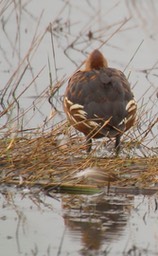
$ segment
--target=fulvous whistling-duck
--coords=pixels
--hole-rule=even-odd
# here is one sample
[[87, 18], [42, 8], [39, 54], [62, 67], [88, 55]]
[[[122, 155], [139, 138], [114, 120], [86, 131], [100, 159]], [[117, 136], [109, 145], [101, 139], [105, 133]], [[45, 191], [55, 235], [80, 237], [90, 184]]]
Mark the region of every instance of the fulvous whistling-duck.
[[132, 126], [133, 126], [136, 116], [137, 105], [134, 99], [133, 93], [131, 91], [129, 82], [123, 73], [119, 70], [108, 67], [107, 61], [99, 50], [95, 49], [89, 56], [86, 61], [84, 71], [80, 70], [73, 74], [69, 81], [64, 97], [64, 109], [71, 124], [86, 136], [87, 144], [87, 152], [90, 152], [92, 143], [92, 138], [111, 137], [116, 137], [115, 147], [117, 155], [120, 148], [120, 138], [122, 134]]

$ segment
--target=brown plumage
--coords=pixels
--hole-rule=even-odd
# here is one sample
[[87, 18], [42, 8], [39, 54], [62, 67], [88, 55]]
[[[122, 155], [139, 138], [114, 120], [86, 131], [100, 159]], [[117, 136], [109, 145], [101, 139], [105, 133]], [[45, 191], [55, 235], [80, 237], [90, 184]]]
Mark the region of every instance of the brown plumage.
[[94, 50], [89, 56], [86, 61], [84, 71], [80, 70], [73, 74], [69, 81], [64, 97], [64, 109], [70, 122], [76, 129], [85, 134], [87, 141], [87, 152], [91, 151], [92, 138], [111, 137], [115, 137], [116, 141], [115, 146], [117, 154], [120, 147], [120, 139], [121, 135], [133, 125], [135, 120], [137, 107], [133, 94], [130, 89], [130, 85], [124, 74], [119, 70], [108, 67], [107, 61], [99, 50]]

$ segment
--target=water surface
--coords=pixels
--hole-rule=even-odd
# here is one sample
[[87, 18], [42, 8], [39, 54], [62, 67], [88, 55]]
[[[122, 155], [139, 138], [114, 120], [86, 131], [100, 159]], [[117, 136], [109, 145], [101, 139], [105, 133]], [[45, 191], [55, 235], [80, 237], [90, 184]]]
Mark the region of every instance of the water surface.
[[157, 255], [158, 251], [157, 241], [158, 233], [158, 223], [157, 196], [130, 195], [122, 194], [118, 195], [114, 194], [107, 195], [106, 193], [91, 195], [55, 195], [51, 198], [38, 191], [20, 190], [1, 188], [0, 201], [1, 206], [0, 217], [1, 228], [0, 237], [1, 250], [5, 256], [30, 255], [74, 255], [72, 256], [86, 255]]

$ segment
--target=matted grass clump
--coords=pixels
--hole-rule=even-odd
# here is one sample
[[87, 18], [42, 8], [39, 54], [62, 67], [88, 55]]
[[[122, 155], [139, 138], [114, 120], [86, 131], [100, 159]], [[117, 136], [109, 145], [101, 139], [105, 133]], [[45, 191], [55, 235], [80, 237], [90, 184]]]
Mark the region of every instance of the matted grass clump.
[[[0, 183], [11, 184], [15, 184], [19, 186], [33, 186], [38, 185], [44, 188], [54, 188], [71, 189], [74, 185], [74, 190], [78, 188], [79, 190], [97, 188], [109, 186], [109, 183], [121, 187], [150, 187], [157, 184], [158, 172], [158, 159], [156, 155], [146, 157], [130, 156], [130, 154], [121, 153], [119, 157], [116, 158], [114, 154], [108, 152], [105, 146], [101, 148], [101, 152], [108, 155], [104, 157], [97, 155], [98, 144], [100, 146], [102, 142], [95, 143], [92, 153], [89, 155], [86, 154], [84, 146], [84, 138], [80, 136], [65, 137], [64, 134], [71, 129], [68, 126], [67, 122], [61, 122], [54, 127], [54, 129], [50, 132], [37, 135], [33, 138], [30, 138], [30, 133], [22, 137], [16, 137], [11, 139], [7, 138], [1, 139], [0, 171], [1, 175]], [[124, 142], [122, 146], [125, 153], [127, 144], [127, 151], [128, 153], [129, 143]], [[133, 147], [132, 141], [130, 146]], [[64, 138], [60, 138], [62, 134]], [[107, 149], [109, 146], [107, 143]]]

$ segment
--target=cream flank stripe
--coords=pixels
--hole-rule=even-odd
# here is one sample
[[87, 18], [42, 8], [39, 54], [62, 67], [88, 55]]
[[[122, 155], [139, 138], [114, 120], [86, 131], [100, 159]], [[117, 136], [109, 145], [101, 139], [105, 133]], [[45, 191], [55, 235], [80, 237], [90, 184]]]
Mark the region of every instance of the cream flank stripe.
[[[65, 99], [64, 104], [67, 105], [67, 102], [69, 106], [70, 104], [70, 109], [69, 107], [70, 112], [74, 110], [76, 110], [77, 113], [74, 113], [73, 116], [68, 112], [68, 115], [71, 120], [76, 123], [77, 123], [77, 120], [72, 116], [79, 117], [84, 120], [86, 120], [86, 119], [87, 113], [82, 109], [84, 108], [83, 105], [77, 104], [73, 104], [66, 96]], [[126, 111], [127, 109], [128, 113], [136, 109], [137, 107], [135, 100], [130, 100], [126, 106]], [[97, 122], [93, 121], [89, 121], [87, 120], [88, 121], [83, 124], [89, 128], [94, 127], [98, 127], [100, 126]], [[122, 122], [126, 123], [131, 119], [135, 117], [135, 115], [131, 115], [127, 118], [125, 118], [118, 124], [120, 125], [124, 123]], [[98, 117], [97, 115], [94, 116]]]
[[77, 113], [76, 113], [74, 114], [73, 115], [73, 116], [78, 117], [84, 120], [88, 119], [87, 118], [81, 114]]
[[[78, 110], [75, 111], [82, 116], [83, 116], [84, 120], [87, 115], [87, 113], [83, 110], [78, 109]], [[71, 111], [71, 110], [70, 109], [70, 111]], [[74, 113], [74, 115], [75, 115], [75, 114]]]
[[84, 107], [82, 105], [78, 104], [74, 104], [70, 107], [70, 111], [77, 109], [83, 109]]
[[76, 119], [71, 115], [70, 114], [68, 111], [67, 114], [69, 118], [70, 119], [75, 123], [77, 123]]
[[73, 104], [70, 100], [69, 101], [67, 97], [65, 97], [64, 101], [65, 107], [67, 102], [69, 105], [73, 105]]
[[126, 110], [129, 112], [130, 112], [136, 109], [137, 107], [135, 100], [130, 100], [126, 106]]
[[[131, 111], [132, 113], [132, 111], [137, 109], [137, 105], [135, 101], [136, 100], [131, 100], [127, 103], [126, 108], [127, 112], [130, 114]], [[131, 115], [127, 118], [126, 116], [118, 125], [122, 125], [124, 122], [126, 124], [130, 120], [135, 118], [136, 114], [132, 114], [134, 115]]]
[[[74, 110], [77, 110], [75, 111], [77, 112], [72, 115], [74, 116], [78, 117], [77, 116], [85, 120], [86, 120], [87, 113], [82, 109], [84, 108], [82, 105], [78, 104], [73, 104], [70, 100], [69, 101], [67, 97], [65, 97], [65, 99], [64, 103], [66, 107], [68, 102], [69, 106], [70, 104], [69, 110], [70, 112]], [[69, 116], [70, 118], [70, 113]]]
[[74, 117], [79, 117], [84, 120], [87, 122], [83, 122], [83, 126], [84, 125], [90, 129], [92, 128], [90, 127], [97, 127], [100, 125], [96, 123], [97, 122], [91, 121], [86, 120], [87, 113], [83, 110], [84, 107], [82, 105], [78, 104], [74, 104], [69, 100], [68, 99], [66, 96], [64, 102], [65, 106], [67, 105], [67, 102], [69, 106], [70, 104], [70, 109], [69, 107], [70, 112], [74, 110], [76, 110], [76, 113], [73, 114], [73, 116], [68, 112], [67, 113], [69, 117], [73, 122], [77, 123], [77, 121]]
[[96, 127], [100, 127], [100, 125], [94, 121], [88, 121], [88, 124], [91, 126]]

